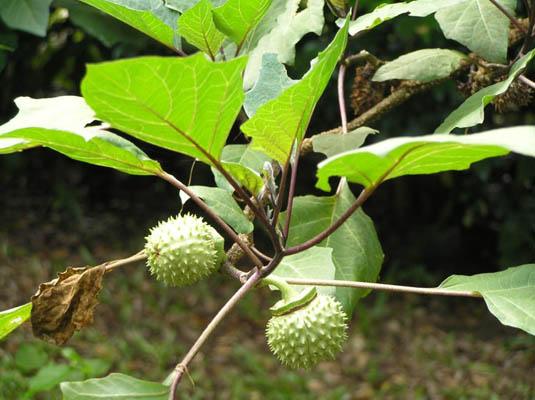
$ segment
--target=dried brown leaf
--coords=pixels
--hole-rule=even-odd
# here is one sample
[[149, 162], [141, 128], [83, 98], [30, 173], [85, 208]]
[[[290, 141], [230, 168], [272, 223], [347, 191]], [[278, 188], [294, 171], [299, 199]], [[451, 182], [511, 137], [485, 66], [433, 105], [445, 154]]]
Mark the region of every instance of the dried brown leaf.
[[89, 324], [93, 322], [93, 312], [98, 302], [97, 298], [102, 286], [102, 278], [106, 268], [102, 265], [93, 268], [89, 267], [78, 268], [68, 267], [66, 271], [58, 274], [58, 278], [48, 282], [40, 284], [39, 289], [32, 299], [31, 323], [34, 336], [57, 345], [63, 345], [73, 334], [75, 329], [79, 331]]

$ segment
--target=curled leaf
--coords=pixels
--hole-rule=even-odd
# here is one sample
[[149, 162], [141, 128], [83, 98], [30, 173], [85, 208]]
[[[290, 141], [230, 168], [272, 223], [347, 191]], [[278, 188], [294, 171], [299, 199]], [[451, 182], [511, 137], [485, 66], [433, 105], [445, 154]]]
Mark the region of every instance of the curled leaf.
[[32, 303], [31, 322], [34, 336], [57, 345], [63, 345], [73, 334], [75, 329], [79, 331], [89, 324], [93, 322], [93, 312], [98, 302], [97, 297], [102, 287], [102, 277], [105, 272], [105, 266], [75, 268], [69, 266], [66, 271], [58, 274], [58, 278], [48, 282], [40, 284], [39, 289], [35, 295], [31, 297]]

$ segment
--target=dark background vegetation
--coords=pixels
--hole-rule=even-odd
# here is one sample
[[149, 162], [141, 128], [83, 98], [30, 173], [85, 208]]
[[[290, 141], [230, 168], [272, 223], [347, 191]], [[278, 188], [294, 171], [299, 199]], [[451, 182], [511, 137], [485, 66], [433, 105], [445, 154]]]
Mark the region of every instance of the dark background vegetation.
[[[288, 372], [269, 355], [262, 334], [268, 315], [265, 309], [274, 299], [265, 291], [261, 296], [250, 294], [190, 368], [195, 387], [184, 381], [189, 398], [268, 398], [279, 399], [322, 398], [476, 398], [533, 399], [535, 343], [527, 334], [500, 325], [486, 310], [482, 301], [371, 294], [359, 305], [346, 352], [334, 363], [325, 363], [310, 374]], [[25, 303], [41, 281], [47, 281], [68, 265], [93, 264], [129, 255], [140, 249], [149, 227], [181, 209], [176, 189], [154, 178], [130, 176], [104, 168], [78, 163], [45, 148], [0, 157], [0, 310]], [[535, 260], [535, 160], [513, 155], [476, 164], [468, 171], [402, 178], [385, 183], [366, 204], [365, 211], [373, 218], [386, 256], [380, 281], [434, 287], [450, 274], [468, 274], [495, 271]], [[106, 368], [160, 381], [186, 350], [237, 284], [221, 276], [196, 288], [169, 291], [149, 278], [141, 263], [112, 275], [102, 294], [94, 328], [73, 337], [70, 348], [88, 358], [104, 360]], [[147, 54], [171, 55], [165, 48], [132, 32], [131, 40], [108, 47], [73, 24], [61, 11], [54, 13], [46, 39], [0, 27], [0, 31], [17, 42], [16, 51], [0, 55], [8, 60], [0, 74], [0, 124], [17, 113], [12, 99], [22, 95], [37, 98], [79, 93], [79, 84], [89, 63]], [[462, 99], [451, 81], [416, 96], [372, 126], [381, 132], [370, 140], [380, 140], [387, 137], [430, 133]], [[428, 47], [464, 48], [445, 40], [433, 18], [399, 18], [350, 43], [349, 52], [365, 49], [387, 61], [410, 51]], [[23, 342], [30, 343], [31, 351], [57, 363], [76, 363], [76, 356], [33, 340], [27, 327], [0, 344], [0, 398], [21, 398], [35, 370], [24, 370], [16, 360]], [[313, 134], [339, 125], [334, 79], [318, 105], [309, 132]], [[325, 47], [334, 33], [335, 25], [329, 22], [321, 39], [311, 34], [299, 45], [296, 65], [288, 72], [295, 77], [301, 76], [318, 50]], [[146, 152], [182, 181], [188, 181], [192, 160], [139, 142]], [[501, 116], [488, 106], [483, 129], [518, 124], [535, 123], [533, 103], [517, 112]], [[314, 165], [321, 157], [312, 154], [302, 161], [297, 194], [314, 193]], [[196, 184], [213, 184], [209, 169], [196, 163], [192, 182]], [[349, 93], [354, 70], [350, 70], [346, 81]], [[59, 398], [57, 390], [41, 398]], [[363, 9], [373, 2], [361, 1]], [[230, 140], [237, 140], [237, 127]]]

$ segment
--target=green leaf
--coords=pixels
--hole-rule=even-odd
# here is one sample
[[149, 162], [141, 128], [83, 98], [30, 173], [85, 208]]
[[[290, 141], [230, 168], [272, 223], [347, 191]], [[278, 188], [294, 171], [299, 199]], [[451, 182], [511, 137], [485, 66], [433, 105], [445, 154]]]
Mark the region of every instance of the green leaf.
[[[449, 7], [453, 5], [472, 0], [417, 0], [407, 3], [406, 2], [391, 4], [381, 4], [372, 12], [360, 16], [354, 21], [350, 22], [349, 33], [352, 36], [362, 31], [371, 29], [391, 19], [403, 14], [409, 13], [410, 16], [419, 17], [423, 17], [434, 13], [443, 8]], [[346, 20], [338, 18], [337, 22], [338, 26], [342, 26]]]
[[284, 164], [290, 156], [294, 142], [300, 142], [305, 133], [315, 106], [325, 88], [336, 65], [338, 60], [345, 48], [347, 40], [347, 24], [338, 33], [327, 49], [319, 54], [318, 60], [302, 80], [283, 91], [279, 97], [261, 106], [253, 117], [241, 126], [242, 131], [247, 135], [253, 138], [252, 145], [253, 149], [261, 150], [274, 159]]
[[[319, 245], [333, 249], [332, 257], [336, 270], [334, 279], [371, 282], [375, 282], [380, 271], [384, 255], [372, 221], [360, 208], [339, 228]], [[320, 197], [309, 195], [295, 198], [294, 202], [287, 246], [292, 246], [300, 244], [320, 233], [331, 225], [342, 216], [345, 211], [354, 203], [355, 199], [347, 184], [344, 184], [339, 194], [332, 196]], [[337, 287], [334, 295], [342, 304], [346, 313], [350, 316], [358, 300], [366, 294], [368, 290]]]
[[230, 130], [243, 102], [244, 95], [242, 88], [241, 72], [245, 66], [246, 58], [241, 58], [226, 62], [216, 63], [206, 60], [204, 55], [200, 53], [186, 58], [145, 57], [88, 65], [87, 74], [82, 83], [82, 92], [87, 102], [96, 113], [98, 118], [109, 123], [114, 127], [147, 142], [197, 158], [202, 161], [211, 164], [210, 156], [218, 160]]
[[443, 171], [467, 169], [474, 162], [488, 158], [507, 154], [510, 151], [529, 156], [535, 157], [535, 126], [517, 126], [519, 127], [504, 128], [471, 135], [429, 135], [414, 137], [403, 137], [390, 139], [371, 145], [348, 151], [329, 158], [318, 164], [318, 181], [316, 187], [329, 192], [330, 188], [328, 180], [330, 176], [345, 176], [351, 182], [362, 184], [366, 187], [377, 185], [385, 180], [406, 175], [430, 174]]
[[273, 0], [228, 0], [223, 6], [214, 10], [214, 21], [218, 29], [229, 37], [241, 48], [245, 40], [266, 13]]
[[27, 374], [32, 371], [36, 370], [44, 366], [48, 360], [48, 356], [45, 350], [41, 347], [35, 345], [23, 343], [19, 346], [15, 355], [15, 364], [17, 368]]
[[3, 0], [0, 10], [0, 16], [8, 27], [31, 33], [38, 36], [44, 37], [48, 26], [49, 10], [52, 0]]
[[27, 303], [27, 304], [3, 311], [0, 312], [0, 340], [7, 336], [11, 332], [18, 327], [30, 317], [32, 305], [31, 303]]
[[512, 267], [500, 272], [479, 274], [471, 276], [455, 275], [448, 277], [439, 287], [449, 290], [475, 291], [481, 294], [491, 313], [497, 317], [502, 324], [518, 328], [535, 336], [535, 264], [528, 264], [516, 267]]
[[70, 365], [50, 363], [38, 371], [36, 375], [29, 379], [29, 388], [26, 394], [28, 396], [33, 397], [32, 395], [41, 391], [47, 391], [70, 377], [75, 371]]
[[[336, 271], [332, 258], [333, 248], [315, 246], [300, 253], [284, 257], [273, 273], [282, 278], [317, 279], [334, 280]], [[317, 292], [322, 294], [335, 296], [336, 288], [327, 286], [317, 286]], [[299, 291], [306, 288], [311, 287], [306, 285], [292, 285]]]
[[151, 41], [149, 38], [130, 26], [125, 24], [95, 8], [82, 3], [78, 0], [56, 0], [55, 3], [59, 6], [68, 8], [70, 21], [75, 25], [81, 28], [86, 32], [99, 40], [107, 47], [111, 47], [119, 43], [127, 43], [135, 46], [139, 48]]
[[141, 380], [126, 375], [113, 373], [104, 378], [91, 379], [80, 382], [65, 382], [61, 383], [60, 387], [63, 394], [63, 400], [92, 400], [97, 399], [146, 400], [167, 400], [169, 391], [169, 387], [159, 383]]
[[26, 97], [17, 98], [15, 102], [21, 111], [12, 119], [0, 127], [0, 154], [13, 152], [37, 146], [46, 146], [73, 159], [101, 166], [110, 167], [126, 173], [137, 175], [151, 175], [162, 171], [160, 165], [150, 158], [132, 143], [115, 134], [101, 130], [98, 126], [85, 128], [84, 126], [95, 119], [94, 112], [90, 109], [82, 98], [74, 96], [64, 96], [48, 99], [34, 99]]
[[178, 38], [174, 35], [179, 13], [164, 6], [163, 2], [159, 1], [133, 0], [81, 0], [81, 1], [101, 10], [140, 31], [167, 46], [171, 48], [180, 48]]
[[244, 103], [244, 107], [245, 111], [250, 118], [254, 116], [260, 106], [278, 97], [283, 91], [297, 82], [289, 78], [285, 67], [277, 60], [277, 54], [271, 53], [265, 53], [263, 57], [258, 79], [252, 89], [246, 93], [246, 97]]
[[209, 55], [211, 59], [214, 59], [226, 36], [217, 29], [212, 17], [212, 11], [214, 7], [208, 0], [202, 0], [195, 6], [187, 11], [179, 18], [178, 22], [179, 28], [178, 32], [182, 36], [190, 43], [202, 51]]
[[469, 59], [466, 55], [456, 51], [443, 49], [425, 49], [406, 54], [382, 66], [378, 69], [373, 77], [373, 81], [385, 81], [395, 79], [400, 79], [415, 80], [423, 82], [427, 82], [447, 77], [459, 68], [462, 60]]
[[[251, 193], [258, 194], [264, 184], [260, 173], [265, 162], [270, 161], [270, 158], [262, 152], [258, 151], [252, 150], [250, 145], [242, 144], [238, 145], [226, 145], [223, 149], [221, 159], [224, 167], [228, 172], [248, 189]], [[228, 191], [234, 191], [233, 187], [227, 181], [213, 166], [212, 168], [215, 181], [217, 186]]]
[[309, 0], [301, 6], [301, 0], [274, 0], [264, 17], [255, 30], [249, 37], [243, 47], [243, 52], [249, 53], [249, 60], [244, 77], [244, 87], [248, 89], [252, 87], [257, 80], [264, 53], [274, 53], [278, 55], [279, 62], [287, 64], [293, 64], [295, 56], [295, 46], [306, 34], [312, 32], [320, 36], [324, 23], [323, 10], [325, 0]]
[[314, 152], [322, 153], [329, 157], [347, 151], [347, 149], [354, 149], [360, 147], [364, 142], [368, 135], [378, 133], [377, 130], [367, 127], [360, 127], [346, 134], [337, 134], [321, 135], [314, 137], [312, 143]]
[[[439, 11], [434, 15], [444, 34], [447, 38], [455, 40], [464, 45], [488, 61], [502, 63], [507, 62], [507, 46], [510, 21], [501, 11], [488, 0], [467, 0]], [[513, 15], [517, 2], [516, 0], [500, 0], [500, 4]]]
[[451, 113], [435, 131], [435, 133], [448, 133], [457, 127], [462, 128], [474, 126], [484, 121], [484, 109], [496, 96], [505, 92], [511, 84], [522, 71], [535, 54], [535, 50], [532, 50], [516, 62], [511, 68], [508, 76], [505, 80], [489, 86], [475, 93], [467, 99], [456, 109]]
[[0, 126], [0, 154], [9, 153], [31, 147], [36, 145], [22, 139], [13, 138], [9, 139], [1, 138], [4, 134], [20, 129], [32, 127], [38, 127], [51, 129], [76, 131], [81, 130], [88, 124], [96, 119], [93, 111], [85, 102], [83, 98], [75, 96], [58, 96], [60, 97], [41, 99], [35, 99], [28, 97], [19, 97], [14, 100], [19, 112], [16, 116], [6, 123]]
[[[202, 199], [208, 206], [238, 233], [247, 234], [253, 231], [254, 227], [251, 221], [247, 220], [243, 213], [242, 209], [238, 205], [232, 196], [232, 193], [226, 190], [220, 188], [204, 186], [189, 186], [188, 188], [196, 195]], [[180, 196], [183, 204], [186, 203], [189, 197], [185, 192], [181, 191]]]
[[[169, 8], [178, 12], [183, 13], [198, 4], [200, 0], [164, 0], [164, 5]], [[226, 0], [209, 0], [216, 8], [224, 4]]]
[[78, 132], [71, 132], [38, 128], [28, 128], [14, 131], [4, 135], [2, 137], [10, 137], [23, 139], [35, 145], [42, 145], [61, 153], [73, 159], [95, 165], [112, 168], [128, 174], [137, 175], [155, 175], [163, 171], [158, 162], [150, 159], [146, 154], [129, 141], [115, 134], [90, 127]]

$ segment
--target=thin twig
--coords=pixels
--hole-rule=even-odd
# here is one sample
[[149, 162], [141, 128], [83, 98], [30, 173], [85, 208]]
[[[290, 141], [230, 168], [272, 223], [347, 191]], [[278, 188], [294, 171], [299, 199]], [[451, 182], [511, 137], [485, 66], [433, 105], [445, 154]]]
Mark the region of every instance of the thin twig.
[[337, 85], [338, 93], [338, 99], [341, 119], [342, 129], [342, 133], [344, 134], [348, 132], [347, 123], [347, 116], [345, 103], [344, 88], [344, 81], [346, 66], [344, 62], [341, 62], [340, 64], [338, 76], [338, 87]]
[[355, 0], [355, 4], [352, 11], [351, 17], [351, 21], [352, 21], [356, 20], [359, 4], [359, 0]]
[[526, 34], [527, 34], [526, 30], [514, 16], [509, 13], [497, 0], [488, 0], [497, 8], [519, 29]]
[[535, 89], [535, 82], [534, 82], [523, 75], [519, 75], [518, 78], [520, 81], [534, 89]]
[[282, 209], [282, 205], [284, 200], [285, 188], [287, 180], [290, 164], [291, 154], [287, 160], [284, 166], [279, 188], [277, 202], [274, 209], [271, 223], [272, 227], [277, 226], [278, 218], [280, 213]]
[[292, 166], [292, 171], [290, 181], [290, 185], [288, 195], [288, 202], [287, 206], [286, 215], [285, 225], [282, 231], [283, 237], [283, 244], [285, 247], [288, 238], [293, 206], [293, 202], [295, 194], [295, 189], [297, 178], [297, 173], [299, 161], [301, 150], [301, 142], [298, 146], [294, 162]]
[[129, 257], [122, 259], [115, 260], [106, 262], [100, 265], [100, 266], [104, 266], [105, 268], [106, 273], [112, 272], [115, 268], [132, 263], [139, 261], [145, 260], [147, 257], [145, 250], [142, 250], [137, 253]]
[[474, 297], [481, 298], [482, 296], [478, 292], [472, 291], [456, 291], [437, 288], [427, 288], [375, 283], [355, 281], [333, 280], [311, 279], [286, 278], [282, 277], [288, 284], [323, 286], [335, 286], [367, 289], [389, 291], [433, 295], [451, 296], [470, 297]]
[[177, 372], [170, 389], [169, 400], [174, 400], [177, 388], [182, 376], [186, 370], [189, 364], [214, 330], [221, 321], [232, 309], [243, 296], [260, 280], [261, 276], [259, 270], [256, 270], [239, 289], [234, 294], [220, 310], [207, 326], [183, 359], [175, 368]]
[[260, 269], [263, 265], [263, 264], [250, 249], [232, 229], [229, 225], [225, 222], [209, 207], [185, 185], [172, 175], [164, 172], [156, 174], [158, 176], [184, 192], [206, 213], [231, 237], [234, 242], [238, 244], [253, 263]]

